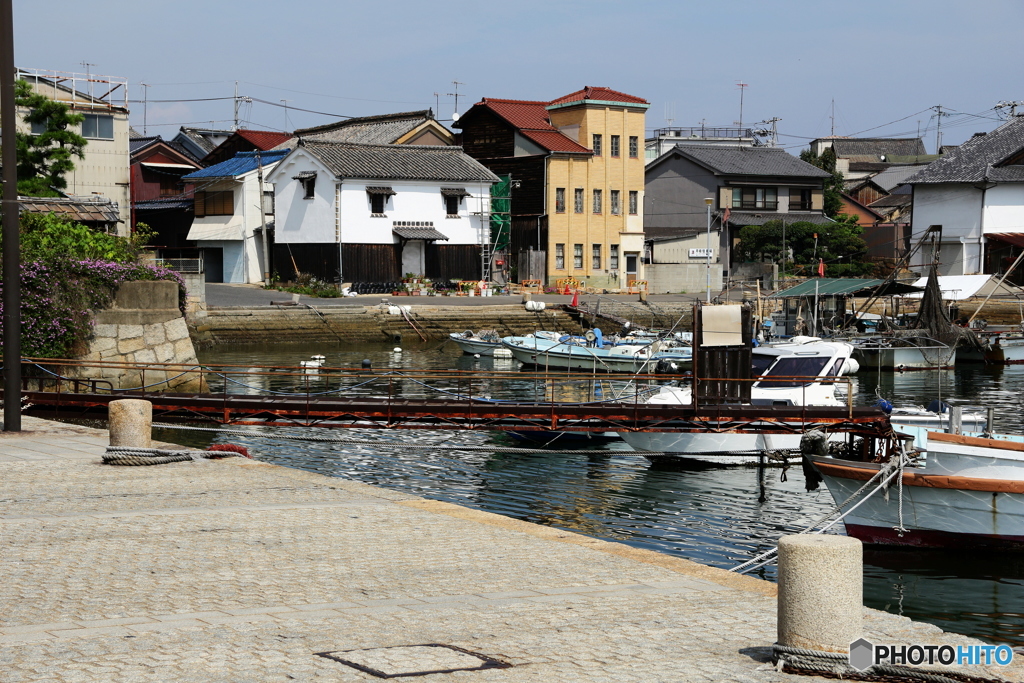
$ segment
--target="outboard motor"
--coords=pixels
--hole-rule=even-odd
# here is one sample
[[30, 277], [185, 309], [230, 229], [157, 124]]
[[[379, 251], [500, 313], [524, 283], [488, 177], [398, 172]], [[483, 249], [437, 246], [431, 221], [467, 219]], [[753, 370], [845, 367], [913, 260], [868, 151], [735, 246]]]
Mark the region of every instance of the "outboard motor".
[[940, 413], [945, 413], [949, 412], [950, 406], [946, 403], [938, 399], [934, 399], [928, 404], [927, 409], [929, 412]]

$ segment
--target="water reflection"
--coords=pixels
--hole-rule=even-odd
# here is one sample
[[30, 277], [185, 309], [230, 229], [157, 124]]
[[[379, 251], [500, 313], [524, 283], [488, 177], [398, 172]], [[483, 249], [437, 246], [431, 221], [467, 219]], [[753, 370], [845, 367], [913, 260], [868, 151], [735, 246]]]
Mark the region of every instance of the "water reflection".
[[[828, 512], [833, 502], [825, 489], [807, 493], [799, 470], [769, 470], [764, 482], [768, 498], [761, 503], [756, 469], [677, 469], [656, 467], [633, 455], [622, 441], [594, 445], [587, 455], [566, 455], [555, 452], [532, 455], [460, 450], [454, 446], [519, 446], [505, 434], [464, 431], [389, 431], [355, 430], [300, 430], [295, 433], [415, 444], [424, 448], [392, 450], [349, 444], [329, 444], [230, 437], [224, 440], [246, 444], [257, 456], [280, 464], [352, 479], [684, 557], [713, 566], [731, 567], [773, 546], [780, 535], [800, 530]], [[1024, 561], [870, 549], [865, 558], [865, 601], [870, 606], [935, 623], [947, 629], [1004, 642], [1024, 644]], [[865, 371], [855, 377], [855, 404], [872, 404], [877, 394], [901, 404], [923, 405], [934, 398], [980, 407], [997, 406], [996, 425], [1001, 431], [1020, 432], [1024, 404], [1024, 367], [968, 366], [947, 371], [894, 374]], [[407, 346], [402, 354], [394, 354], [391, 345], [314, 346], [289, 344], [210, 349], [201, 354], [203, 362], [231, 364], [244, 371], [255, 363], [293, 365], [314, 354], [327, 355], [326, 365], [357, 367], [365, 357], [376, 370], [446, 369], [496, 371], [513, 370], [518, 365], [504, 359], [466, 357], [450, 346]], [[473, 386], [474, 395], [524, 399], [545, 395], [544, 384], [524, 372], [518, 376], [493, 375]], [[302, 378], [269, 375], [245, 383], [262, 391], [324, 391], [340, 387], [338, 377], [322, 369], [319, 375]], [[589, 400], [597, 392], [576, 373], [567, 373], [554, 391], [559, 400]], [[409, 398], [432, 395], [427, 387], [395, 378], [393, 388]], [[171, 431], [156, 434], [161, 439], [202, 446], [210, 437]], [[358, 386], [346, 379], [344, 395], [380, 395], [380, 386]], [[466, 391], [455, 379], [436, 382], [437, 389]], [[600, 383], [601, 398], [624, 388]], [[773, 565], [758, 570], [760, 577], [774, 579]]]

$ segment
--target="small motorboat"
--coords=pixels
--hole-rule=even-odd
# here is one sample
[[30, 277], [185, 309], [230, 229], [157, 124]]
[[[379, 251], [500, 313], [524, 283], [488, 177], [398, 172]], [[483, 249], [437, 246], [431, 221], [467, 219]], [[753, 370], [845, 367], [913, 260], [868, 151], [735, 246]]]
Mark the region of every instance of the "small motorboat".
[[593, 371], [639, 373], [654, 373], [661, 361], [672, 362], [676, 371], [692, 368], [692, 348], [673, 338], [666, 339], [650, 338], [645, 339], [605, 337], [599, 328], [594, 328], [586, 332], [583, 338], [567, 336], [554, 340], [535, 337], [507, 337], [502, 339], [502, 344], [511, 351], [515, 358], [524, 364], [547, 368]]
[[300, 366], [306, 368], [313, 368], [313, 369], [322, 367], [326, 359], [324, 355], [313, 355], [310, 360], [306, 360], [300, 361]]

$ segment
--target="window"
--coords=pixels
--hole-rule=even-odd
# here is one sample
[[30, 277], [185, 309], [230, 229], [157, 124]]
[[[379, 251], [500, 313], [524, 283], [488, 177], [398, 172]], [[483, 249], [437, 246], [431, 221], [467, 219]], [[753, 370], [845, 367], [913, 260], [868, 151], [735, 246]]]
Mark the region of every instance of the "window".
[[223, 215], [233, 215], [234, 211], [233, 190], [225, 190], [222, 191], [196, 192], [194, 198], [195, 217], [199, 217]]
[[565, 213], [565, 188], [556, 188], [555, 201], [555, 209], [556, 213]]
[[811, 201], [812, 191], [808, 188], [790, 188], [790, 193], [789, 210], [796, 210], [807, 211], [811, 210]]
[[620, 190], [610, 190], [610, 210], [611, 214], [615, 215], [619, 215], [621, 213], [620, 196]]
[[381, 194], [370, 194], [371, 214], [376, 215], [382, 215], [385, 213], [387, 200], [387, 195]]
[[610, 156], [617, 159], [620, 155], [620, 135], [612, 135], [610, 138]]
[[561, 243], [555, 244], [555, 270], [565, 270], [565, 245]]
[[30, 131], [32, 135], [39, 135], [46, 132], [48, 124], [48, 119], [41, 122], [31, 122], [30, 126], [31, 130]]
[[629, 136], [629, 158], [638, 158], [639, 145], [638, 144], [638, 136]]
[[609, 247], [609, 268], [612, 270], [619, 270], [619, 244], [611, 244]]
[[576, 269], [583, 269], [583, 244], [574, 244], [573, 259], [573, 267]]
[[263, 191], [263, 210], [265, 215], [273, 215], [275, 212], [275, 195], [274, 191]]
[[300, 178], [300, 183], [302, 187], [304, 199], [311, 199], [315, 197], [315, 184], [316, 178], [315, 174], [311, 176]]
[[574, 212], [579, 214], [584, 212], [584, 192], [583, 188], [576, 188], [574, 192]]
[[601, 244], [592, 244], [592, 268], [596, 270], [601, 268]]
[[461, 201], [461, 197], [453, 195], [444, 196], [447, 217], [458, 216]]
[[598, 214], [602, 213], [602, 190], [598, 189], [593, 189], [593, 213]]
[[175, 196], [181, 193], [181, 183], [177, 178], [161, 177], [159, 181], [159, 193], [161, 197]]
[[593, 152], [595, 156], [602, 156], [602, 134], [592, 134], [592, 146]]
[[629, 191], [629, 195], [628, 202], [629, 200], [628, 213], [631, 215], [638, 215], [638, 191]]
[[744, 187], [733, 189], [733, 197], [732, 208], [777, 210], [777, 188], [772, 187], [768, 188], [764, 187]]
[[86, 114], [82, 126], [82, 135], [87, 138], [106, 139], [113, 139], [113, 117], [108, 115]]

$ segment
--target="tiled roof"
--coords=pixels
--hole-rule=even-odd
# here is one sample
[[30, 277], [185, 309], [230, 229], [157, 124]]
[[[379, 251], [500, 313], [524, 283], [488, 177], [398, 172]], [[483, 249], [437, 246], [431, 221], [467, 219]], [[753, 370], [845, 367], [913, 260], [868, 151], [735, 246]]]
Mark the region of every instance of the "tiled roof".
[[134, 154], [138, 151], [158, 141], [162, 141], [160, 134], [155, 136], [144, 136], [130, 137], [129, 142], [129, 150], [130, 154]]
[[59, 216], [69, 218], [77, 222], [105, 223], [107, 224], [120, 222], [119, 207], [115, 201], [108, 199], [78, 198], [19, 197], [20, 208], [23, 212], [46, 214], [53, 213]]
[[157, 199], [134, 202], [132, 206], [137, 211], [179, 209], [192, 209], [195, 201], [190, 197], [186, 198], [182, 197], [173, 197], [171, 198]]
[[[182, 177], [183, 181], [212, 178], [233, 177], [256, 170], [258, 165], [255, 151], [237, 153], [234, 157], [218, 164], [197, 171]], [[265, 167], [280, 161], [290, 150], [260, 151], [260, 162]]]
[[820, 213], [780, 213], [766, 212], [760, 213], [732, 211], [729, 218], [728, 223], [735, 226], [762, 225], [770, 221], [783, 220], [788, 224], [799, 222], [808, 222], [818, 224], [827, 224], [835, 222]]
[[940, 183], [974, 183], [986, 180], [997, 182], [1024, 182], [1024, 165], [999, 165], [1024, 148], [1024, 115], [1012, 118], [990, 133], [976, 135], [909, 178], [907, 182], [913, 184]]
[[476, 106], [485, 107], [517, 129], [521, 134], [549, 151], [591, 154], [590, 150], [562, 133], [550, 123], [549, 115], [546, 109], [547, 103], [539, 101], [529, 101], [483, 98]]
[[222, 134], [229, 137], [233, 131], [227, 130], [203, 129], [195, 128], [181, 127], [179, 131], [179, 135], [183, 135], [207, 153], [213, 150], [217, 145], [202, 133]]
[[[785, 177], [822, 178], [830, 177], [828, 173], [792, 155], [780, 148], [697, 145], [678, 145], [661, 157], [678, 155], [691, 160], [720, 175], [781, 176]], [[659, 162], [655, 160], [648, 168]]]
[[880, 156], [900, 155], [909, 156], [926, 154], [922, 138], [833, 138], [832, 147], [837, 157], [845, 158], [871, 156], [873, 160], [880, 161]]
[[923, 169], [927, 164], [909, 164], [905, 165], [894, 165], [879, 173], [872, 178], [873, 182], [886, 192], [890, 192], [898, 186], [904, 183], [906, 179]]
[[303, 138], [334, 142], [348, 142], [368, 144], [391, 144], [420, 125], [434, 118], [430, 109], [424, 110], [354, 118], [315, 127], [295, 130], [295, 135]]
[[450, 239], [431, 225], [427, 226], [408, 226], [396, 224], [393, 228], [393, 233], [404, 239], [433, 240], [446, 240]]
[[582, 89], [551, 101], [548, 105], [557, 105], [586, 100], [609, 101], [636, 104], [649, 104], [647, 100], [605, 87], [596, 87], [586, 86]]
[[460, 147], [404, 145], [373, 145], [311, 141], [303, 140], [302, 147], [322, 161], [338, 178], [356, 178], [377, 179], [498, 182], [498, 177], [474, 159], [465, 154]]
[[239, 129], [235, 133], [261, 150], [269, 150], [289, 140], [293, 137], [290, 133], [271, 131]]

